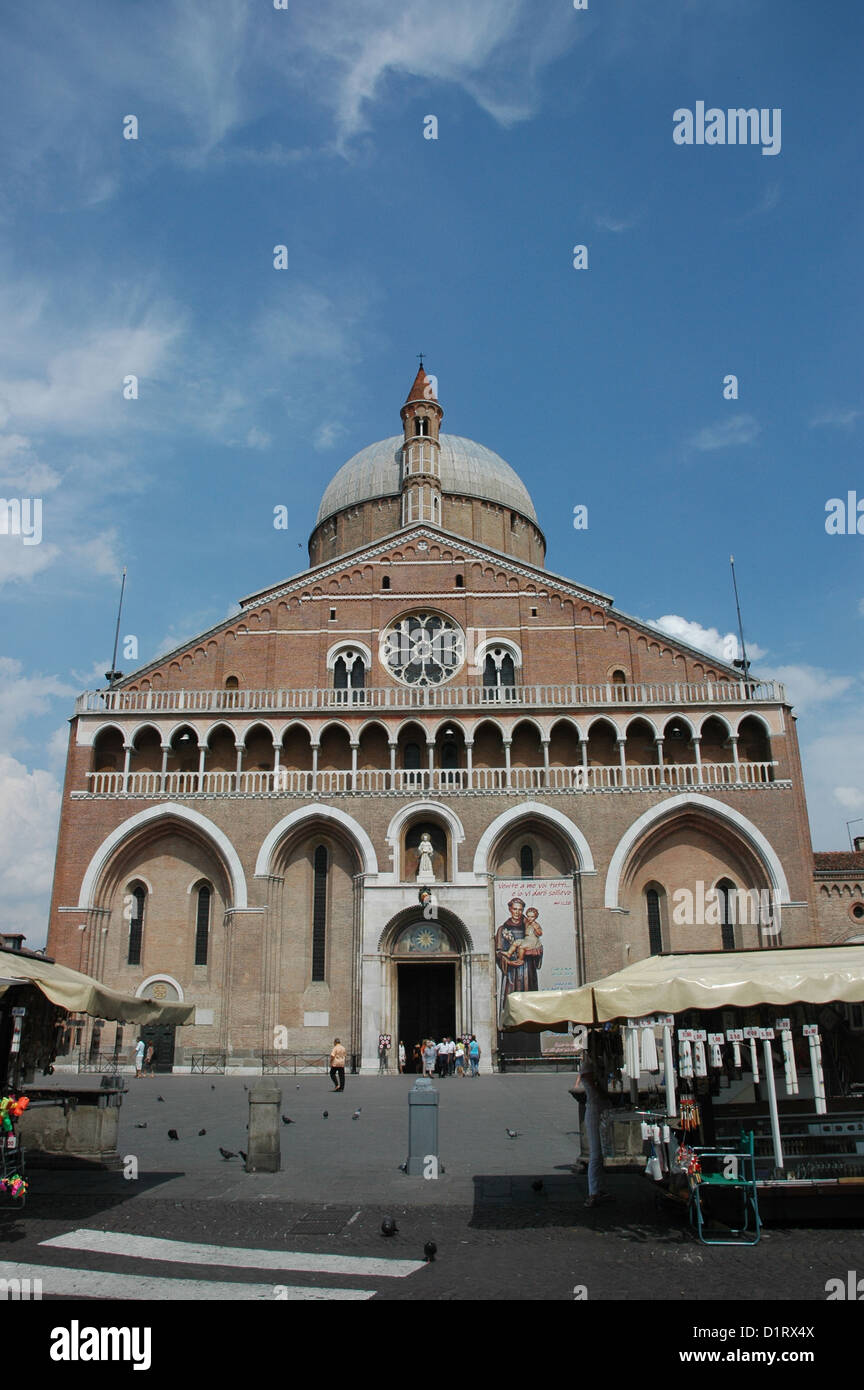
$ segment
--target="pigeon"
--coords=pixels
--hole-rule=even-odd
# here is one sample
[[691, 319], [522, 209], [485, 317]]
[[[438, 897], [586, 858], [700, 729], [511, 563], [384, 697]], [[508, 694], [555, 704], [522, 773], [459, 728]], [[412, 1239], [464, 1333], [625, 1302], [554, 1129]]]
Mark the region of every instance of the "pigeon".
[[512, 1130], [508, 1127], [506, 1129], [507, 1136], [511, 1139], [515, 1139], [519, 1136], [519, 1132]]
[[147, 1122], [136, 1122], [135, 1127], [141, 1129], [147, 1128]]
[[222, 1157], [225, 1161], [232, 1159], [238, 1155], [235, 1152], [227, 1150], [220, 1146], [219, 1151]]
[[295, 1122], [291, 1118], [284, 1115], [281, 1117], [283, 1125], [289, 1125]]
[[329, 1117], [329, 1112], [325, 1110], [322, 1114], [322, 1117], [326, 1119], [327, 1118]]
[[239, 1151], [239, 1155], [245, 1164], [247, 1161], [247, 1155], [244, 1151]]
[[427, 1241], [424, 1246], [424, 1255], [426, 1263], [430, 1263], [434, 1261], [437, 1250], [437, 1244], [433, 1241]]
[[211, 1084], [211, 1091], [215, 1091], [215, 1088], [216, 1090], [215, 1084]]
[[390, 1237], [396, 1234], [398, 1230], [397, 1224], [393, 1219], [388, 1217], [381, 1221], [381, 1232], [383, 1236]]
[[243, 1090], [246, 1092], [248, 1092], [248, 1087], [244, 1082], [243, 1084]]
[[198, 1137], [202, 1137], [206, 1135], [207, 1132], [205, 1128], [201, 1128], [198, 1133]]
[[360, 1117], [360, 1111], [359, 1109], [352, 1113], [352, 1120], [358, 1120]]
[[157, 1101], [160, 1102], [164, 1103], [164, 1099], [161, 1095], [157, 1097]]
[[296, 1090], [299, 1091], [301, 1089], [300, 1084], [297, 1084], [296, 1086]]
[[168, 1132], [168, 1137], [170, 1140], [177, 1141], [179, 1140], [179, 1136], [176, 1130], [170, 1128]]
[[531, 1186], [533, 1191], [538, 1192], [543, 1190], [543, 1181], [538, 1179], [532, 1182]]

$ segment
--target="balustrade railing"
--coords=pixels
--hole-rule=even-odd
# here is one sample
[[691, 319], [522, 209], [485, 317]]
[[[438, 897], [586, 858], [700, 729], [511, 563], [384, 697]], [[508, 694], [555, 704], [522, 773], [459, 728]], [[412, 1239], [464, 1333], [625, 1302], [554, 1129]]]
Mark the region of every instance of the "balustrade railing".
[[221, 770], [198, 772], [114, 771], [88, 774], [89, 792], [93, 795], [143, 797], [163, 796], [282, 795], [289, 796], [399, 793], [532, 792], [545, 790], [579, 792], [707, 787], [752, 787], [774, 782], [775, 761], [749, 762], [744, 761], [657, 765], [619, 764], [598, 766], [500, 767], [397, 769], [323, 769], [316, 771], [284, 768], [234, 772]]
[[765, 703], [786, 702], [785, 690], [780, 682], [706, 681], [700, 682], [560, 684], [529, 684], [493, 688], [477, 685], [401, 686], [362, 689], [190, 690], [108, 690], [84, 693], [76, 699], [75, 714], [208, 712], [293, 713], [298, 711], [388, 709], [531, 707], [571, 707]]

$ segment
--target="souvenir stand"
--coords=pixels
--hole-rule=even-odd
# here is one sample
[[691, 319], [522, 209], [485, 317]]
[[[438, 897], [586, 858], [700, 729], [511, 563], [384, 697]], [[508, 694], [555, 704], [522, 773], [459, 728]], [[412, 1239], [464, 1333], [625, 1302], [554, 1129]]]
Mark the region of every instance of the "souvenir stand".
[[[563, 1031], [586, 1025], [589, 1048], [601, 1031], [616, 1030], [620, 1036], [621, 1069], [606, 1076], [612, 1093], [630, 1091], [633, 1110], [615, 1121], [630, 1124], [630, 1162], [647, 1161], [647, 1171], [671, 1196], [691, 1197], [695, 1187], [706, 1184], [694, 1204], [700, 1213], [706, 1195], [716, 1211], [744, 1210], [743, 1238], [758, 1237], [756, 1206], [773, 1215], [847, 1214], [864, 1199], [864, 1110], [860, 1090], [864, 1077], [864, 1040], [844, 1031], [843, 1008], [864, 1001], [864, 945], [654, 956], [574, 991], [514, 994], [509, 998], [503, 1022], [510, 1029]], [[828, 1112], [823, 1030], [831, 1027], [828, 1072], [831, 1083], [831, 1116]]]

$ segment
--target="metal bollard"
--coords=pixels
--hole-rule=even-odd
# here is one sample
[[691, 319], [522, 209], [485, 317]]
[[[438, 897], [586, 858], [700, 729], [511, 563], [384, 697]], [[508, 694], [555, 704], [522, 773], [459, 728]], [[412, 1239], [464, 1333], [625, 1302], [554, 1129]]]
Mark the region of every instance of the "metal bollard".
[[272, 1080], [262, 1078], [249, 1092], [249, 1133], [246, 1172], [277, 1172], [281, 1170], [280, 1131], [279, 1127], [282, 1098], [282, 1092]]
[[410, 1176], [438, 1176], [438, 1113], [439, 1093], [427, 1078], [418, 1077], [409, 1093], [409, 1151], [405, 1173]]

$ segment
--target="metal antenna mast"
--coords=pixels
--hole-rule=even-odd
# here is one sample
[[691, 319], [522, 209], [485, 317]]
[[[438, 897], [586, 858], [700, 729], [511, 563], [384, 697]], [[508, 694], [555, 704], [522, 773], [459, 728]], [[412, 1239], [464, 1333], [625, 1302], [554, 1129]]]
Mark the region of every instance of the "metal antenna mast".
[[122, 573], [121, 590], [116, 623], [111, 668], [105, 675], [110, 686], [124, 674], [116, 669], [117, 650], [124, 592], [127, 570], [124, 566]]
[[746, 682], [749, 678], [749, 662], [747, 658], [740, 605], [735, 572], [734, 555], [730, 555], [730, 563], [732, 574], [737, 616], [742, 655], [741, 659], [734, 660], [733, 665], [741, 669]]

